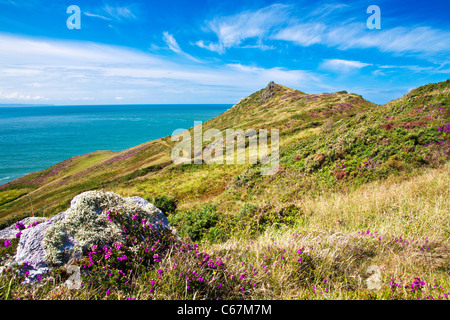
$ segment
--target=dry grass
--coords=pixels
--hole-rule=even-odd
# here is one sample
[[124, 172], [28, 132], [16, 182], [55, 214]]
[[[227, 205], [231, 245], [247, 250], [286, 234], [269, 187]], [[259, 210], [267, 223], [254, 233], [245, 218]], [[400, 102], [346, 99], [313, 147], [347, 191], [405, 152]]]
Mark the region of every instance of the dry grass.
[[308, 228], [349, 232], [365, 228], [369, 228], [380, 232], [411, 237], [422, 237], [427, 236], [442, 240], [448, 241], [450, 236], [450, 163], [439, 169], [428, 169], [424, 173], [413, 178], [397, 178], [393, 177], [384, 181], [376, 181], [363, 186], [356, 190], [346, 193], [337, 193], [325, 194], [318, 197], [306, 197], [299, 201], [307, 216]]
[[[220, 244], [203, 245], [204, 250], [223, 252], [233, 255], [236, 260], [244, 261], [244, 265], [260, 266], [264, 265], [267, 248], [280, 248], [283, 252], [284, 259], [279, 259], [267, 266], [269, 272], [258, 272], [259, 276], [253, 279], [259, 289], [252, 293], [252, 298], [301, 299], [336, 299], [371, 298], [384, 299], [417, 297], [404, 288], [394, 293], [390, 290], [389, 280], [393, 277], [408, 285], [417, 276], [430, 283], [435, 281], [449, 290], [450, 256], [449, 232], [450, 228], [450, 200], [448, 187], [450, 180], [450, 163], [439, 169], [429, 169], [422, 174], [411, 178], [394, 178], [380, 182], [374, 182], [347, 193], [331, 193], [315, 197], [306, 197], [298, 202], [305, 211], [305, 219], [294, 228], [270, 229], [263, 235], [256, 239], [248, 239], [236, 238]], [[311, 253], [314, 272], [299, 272], [295, 259], [297, 250], [303, 247], [303, 252]], [[368, 290], [367, 285], [368, 274], [367, 269], [372, 265], [379, 267], [382, 286], [381, 290]], [[423, 289], [422, 296], [432, 295], [434, 288], [430, 286]]]
[[[177, 250], [170, 251], [159, 265], [134, 281], [133, 292], [117, 292], [109, 297], [105, 296], [103, 287], [92, 288], [86, 287], [74, 292], [44, 280], [43, 286], [31, 288], [13, 283], [11, 296], [26, 299], [121, 299], [129, 297], [141, 299], [251, 299], [407, 299], [450, 298], [450, 245], [448, 240], [449, 206], [448, 188], [449, 176], [449, 163], [439, 169], [427, 169], [423, 174], [407, 178], [396, 178], [369, 184], [348, 193], [332, 193], [315, 197], [307, 197], [298, 202], [306, 212], [304, 218], [293, 228], [272, 226], [263, 234], [255, 238], [236, 237], [222, 243], [202, 243], [197, 251], [207, 253], [211, 259], [224, 261], [223, 267], [215, 271], [199, 266], [199, 260], [193, 255]], [[193, 289], [186, 289], [185, 275], [190, 275], [193, 270], [210, 279]], [[9, 278], [0, 279], [0, 294], [5, 295], [9, 284]], [[417, 277], [426, 283], [412, 293], [411, 286]], [[164, 270], [163, 277], [152, 286], [150, 281], [157, 278], [159, 268]], [[369, 279], [375, 278], [376, 289], [369, 287]], [[370, 267], [376, 272], [370, 274]], [[391, 281], [399, 285], [393, 287]]]

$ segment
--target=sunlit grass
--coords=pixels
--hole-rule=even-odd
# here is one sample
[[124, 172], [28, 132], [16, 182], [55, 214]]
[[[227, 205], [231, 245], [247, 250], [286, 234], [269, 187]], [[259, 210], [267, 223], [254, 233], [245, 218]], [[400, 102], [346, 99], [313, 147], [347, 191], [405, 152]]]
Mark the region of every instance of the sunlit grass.
[[[0, 298], [49, 299], [122, 299], [129, 297], [147, 299], [405, 299], [447, 298], [450, 287], [450, 188], [449, 137], [435, 130], [450, 120], [448, 81], [414, 90], [407, 96], [382, 106], [376, 106], [353, 94], [344, 93], [309, 95], [282, 87], [268, 102], [262, 103], [262, 89], [220, 116], [205, 123], [203, 129], [280, 129], [280, 169], [273, 177], [260, 175], [261, 165], [218, 165], [194, 164], [178, 166], [171, 163], [170, 151], [174, 144], [168, 137], [156, 140], [119, 153], [99, 152], [74, 158], [44, 171], [16, 181], [0, 191], [0, 216], [30, 214], [50, 216], [66, 209], [74, 196], [88, 190], [114, 191], [123, 196], [139, 196], [149, 199], [167, 195], [178, 203], [176, 216], [168, 219], [179, 224], [180, 230], [197, 235], [200, 244], [194, 245], [189, 239], [182, 243], [189, 253], [180, 249], [179, 244], [164, 254], [164, 259], [133, 279], [126, 290], [107, 287], [105, 283], [87, 285], [74, 292], [44, 280], [41, 287], [22, 286], [8, 275], [0, 277]], [[373, 265], [377, 270], [379, 289], [368, 288], [368, 270]], [[207, 253], [209, 259], [221, 259], [225, 264], [220, 268], [211, 268], [200, 260], [201, 253]], [[196, 225], [186, 217], [190, 214], [206, 221]], [[371, 157], [378, 157], [375, 164], [366, 165]], [[191, 279], [193, 285], [187, 284], [186, 273]], [[423, 124], [407, 127], [415, 121]]]

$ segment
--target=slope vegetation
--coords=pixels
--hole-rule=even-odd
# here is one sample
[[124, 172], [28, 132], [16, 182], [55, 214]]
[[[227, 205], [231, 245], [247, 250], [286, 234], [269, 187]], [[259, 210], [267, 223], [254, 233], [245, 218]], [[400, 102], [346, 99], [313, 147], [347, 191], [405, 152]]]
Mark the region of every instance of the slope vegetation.
[[[101, 189], [127, 196], [139, 195], [167, 208], [168, 218], [185, 240], [180, 251], [175, 243], [167, 256], [141, 276], [126, 283], [125, 289], [106, 290], [119, 284], [102, 282], [104, 277], [99, 264], [95, 289], [56, 291], [50, 285], [31, 290], [16, 286], [10, 296], [22, 298], [88, 299], [92, 298], [209, 299], [354, 299], [448, 299], [450, 295], [450, 188], [450, 80], [414, 89], [403, 97], [383, 105], [374, 105], [356, 94], [344, 92], [308, 94], [273, 83], [244, 99], [221, 115], [203, 124], [202, 130], [214, 129], [278, 129], [280, 134], [279, 171], [273, 175], [261, 175], [262, 164], [174, 164], [171, 160], [171, 151], [175, 143], [167, 136], [118, 153], [100, 151], [69, 159], [41, 172], [37, 172], [0, 186], [0, 222], [5, 226], [25, 216], [50, 216], [67, 208], [71, 199], [82, 191]], [[0, 278], [0, 296], [9, 283], [10, 278]], [[203, 141], [202, 146], [206, 148], [211, 141]], [[187, 285], [186, 276], [193, 277]]]

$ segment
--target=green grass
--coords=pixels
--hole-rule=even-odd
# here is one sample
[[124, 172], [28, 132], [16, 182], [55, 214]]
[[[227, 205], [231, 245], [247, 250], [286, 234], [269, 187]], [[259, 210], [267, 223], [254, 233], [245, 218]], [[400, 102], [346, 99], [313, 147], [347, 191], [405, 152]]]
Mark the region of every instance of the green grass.
[[1, 206], [19, 198], [27, 193], [26, 189], [14, 189], [10, 190], [7, 190], [0, 192], [0, 206]]
[[[293, 299], [416, 299], [437, 298], [450, 291], [450, 267], [449, 263], [450, 217], [449, 173], [450, 137], [436, 129], [450, 122], [450, 80], [415, 89], [403, 97], [381, 106], [366, 101], [359, 95], [345, 93], [308, 95], [279, 85], [270, 99], [262, 103], [268, 89], [263, 89], [246, 98], [221, 115], [203, 124], [203, 131], [213, 128], [220, 129], [276, 128], [280, 130], [280, 170], [273, 176], [260, 175], [261, 165], [172, 165], [169, 152], [174, 143], [165, 137], [119, 153], [102, 152], [73, 158], [41, 172], [18, 179], [0, 188], [0, 212], [1, 222], [33, 212], [37, 215], [50, 216], [66, 209], [73, 197], [83, 191], [98, 189], [116, 192], [124, 196], [139, 196], [152, 199], [165, 196], [176, 204], [176, 209], [169, 217], [184, 239], [186, 247], [226, 261], [224, 267], [212, 270], [203, 266], [197, 272], [211, 281], [196, 281], [187, 291], [185, 277], [199, 262], [194, 256], [176, 251], [166, 252], [161, 264], [153, 265], [135, 277], [126, 289], [112, 288], [112, 295], [106, 296], [107, 285], [101, 282], [75, 292], [51, 285], [44, 278], [44, 287], [34, 288], [12, 285], [7, 297], [46, 299], [104, 299], [132, 297], [146, 299]], [[380, 289], [369, 290], [367, 285], [368, 267], [376, 265], [380, 278]], [[407, 291], [416, 276], [427, 283], [421, 291]], [[0, 280], [0, 292], [6, 291], [12, 278], [4, 275]], [[158, 269], [164, 270], [163, 280], [158, 281]], [[300, 264], [297, 251], [304, 246]], [[244, 271], [246, 279], [239, 279]]]
[[[19, 286], [9, 272], [0, 278], [0, 287], [6, 293], [9, 283], [13, 281], [9, 295], [11, 299], [21, 298], [46, 299], [125, 299], [129, 297], [141, 299], [384, 299], [446, 299], [450, 290], [450, 275], [449, 218], [450, 198], [447, 186], [450, 181], [450, 166], [448, 162], [444, 167], [415, 172], [408, 177], [394, 177], [386, 180], [373, 182], [349, 192], [326, 192], [321, 195], [310, 195], [289, 208], [290, 216], [295, 212], [297, 217], [293, 222], [268, 224], [252, 234], [247, 228], [248, 224], [239, 222], [227, 224], [235, 228], [222, 229], [229, 233], [228, 239], [219, 241], [210, 238], [209, 231], [221, 226], [222, 217], [217, 207], [201, 208], [190, 215], [191, 221], [184, 220], [189, 212], [177, 212], [172, 220], [175, 224], [182, 223], [188, 225], [179, 229], [183, 237], [189, 235], [202, 243], [196, 247], [190, 241], [179, 243], [161, 256], [161, 262], [150, 265], [125, 287], [111, 285], [110, 282], [95, 280], [93, 274], [84, 276], [83, 280], [87, 285], [79, 290], [72, 290], [49, 283], [49, 278], [43, 278], [42, 287]], [[203, 256], [193, 255], [188, 252], [208, 253], [210, 261], [223, 260], [222, 267], [210, 268], [199, 264]], [[264, 206], [246, 208], [254, 214], [249, 216], [257, 217], [258, 208], [266, 208], [267, 212], [279, 212], [283, 209], [273, 202], [273, 208], [269, 210]], [[411, 292], [416, 276], [426, 283], [418, 290]], [[372, 275], [378, 287], [370, 290], [368, 280]], [[375, 275], [368, 272], [369, 267], [377, 271]], [[198, 282], [199, 276], [211, 280]], [[186, 276], [197, 280], [187, 283]], [[60, 281], [67, 279], [62, 272]], [[192, 229], [200, 232], [192, 234]], [[179, 250], [181, 245], [186, 251]], [[136, 264], [136, 270], [142, 267]]]

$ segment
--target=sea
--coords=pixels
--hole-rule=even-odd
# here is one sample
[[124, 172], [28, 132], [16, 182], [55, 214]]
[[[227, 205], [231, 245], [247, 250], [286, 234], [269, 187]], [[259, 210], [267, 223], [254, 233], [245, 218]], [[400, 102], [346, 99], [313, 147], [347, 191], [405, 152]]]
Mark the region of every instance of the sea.
[[202, 104], [198, 105], [144, 105], [60, 106], [28, 106], [0, 107], [0, 185], [18, 178], [27, 174], [42, 170], [71, 157], [100, 150], [122, 151], [148, 141], [171, 135], [175, 129], [187, 129], [194, 126], [194, 121], [200, 121], [204, 122], [217, 116], [229, 109], [232, 105], [223, 105]]

